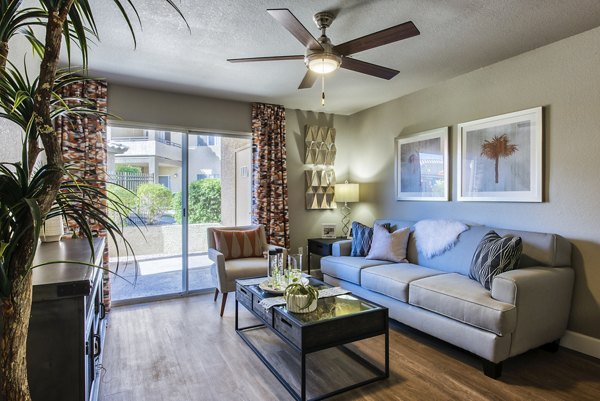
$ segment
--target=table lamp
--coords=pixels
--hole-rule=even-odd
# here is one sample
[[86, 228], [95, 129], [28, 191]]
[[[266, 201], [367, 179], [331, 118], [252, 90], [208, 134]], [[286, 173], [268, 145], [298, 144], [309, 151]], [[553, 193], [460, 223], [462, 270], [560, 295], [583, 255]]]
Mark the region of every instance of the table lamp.
[[344, 202], [344, 206], [342, 208], [342, 226], [343, 224], [342, 231], [343, 234], [346, 238], [348, 235], [350, 220], [350, 208], [347, 203], [358, 202], [359, 200], [359, 184], [348, 183], [347, 179], [344, 184], [335, 184], [335, 194], [336, 202]]

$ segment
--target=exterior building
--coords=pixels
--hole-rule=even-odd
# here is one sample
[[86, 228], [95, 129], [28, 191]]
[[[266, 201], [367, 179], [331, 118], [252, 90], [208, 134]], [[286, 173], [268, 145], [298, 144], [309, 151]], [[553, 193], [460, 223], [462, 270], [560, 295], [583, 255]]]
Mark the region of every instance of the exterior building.
[[[108, 171], [110, 180], [135, 192], [140, 185], [146, 183], [162, 184], [174, 194], [182, 191], [183, 156], [182, 148], [184, 133], [136, 128], [108, 127]], [[188, 183], [209, 178], [215, 178], [221, 180], [221, 225], [250, 224], [250, 196], [251, 164], [250, 141], [246, 138], [223, 137], [206, 133], [205, 135], [193, 134], [189, 135], [188, 148]], [[118, 173], [118, 166], [138, 167], [140, 173]]]
[[[160, 183], [174, 192], [181, 192], [182, 152], [183, 134], [179, 132], [152, 130], [137, 128], [131, 128], [109, 127], [108, 134], [109, 148], [114, 148], [120, 151], [111, 153], [107, 172], [112, 176], [116, 173], [117, 165], [139, 167], [142, 174], [147, 176], [148, 182]], [[190, 182], [206, 178], [221, 178], [221, 137], [209, 135], [195, 135], [190, 137], [189, 148], [189, 172]]]

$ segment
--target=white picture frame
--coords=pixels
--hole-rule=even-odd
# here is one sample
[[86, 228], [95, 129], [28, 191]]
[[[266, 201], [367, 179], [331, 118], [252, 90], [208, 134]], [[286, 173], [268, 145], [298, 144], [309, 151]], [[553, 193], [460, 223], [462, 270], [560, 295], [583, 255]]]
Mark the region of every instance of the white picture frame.
[[523, 202], [542, 202], [542, 138], [543, 134], [542, 117], [542, 106], [529, 109], [458, 124], [457, 130], [458, 136], [457, 197], [458, 201]]
[[427, 201], [449, 201], [449, 162], [448, 139], [448, 127], [443, 127], [395, 139], [395, 174], [396, 200]]
[[321, 238], [325, 239], [329, 239], [336, 238], [336, 232], [335, 234], [336, 224], [324, 223], [322, 223], [321, 230]]

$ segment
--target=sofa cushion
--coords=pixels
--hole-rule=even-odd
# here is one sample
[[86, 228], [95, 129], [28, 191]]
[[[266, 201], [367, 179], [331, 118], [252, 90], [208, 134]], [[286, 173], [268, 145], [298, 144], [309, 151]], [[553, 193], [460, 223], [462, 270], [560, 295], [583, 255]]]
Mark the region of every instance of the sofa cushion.
[[382, 294], [403, 302], [408, 302], [409, 285], [412, 281], [445, 273], [440, 271], [419, 266], [407, 263], [395, 263], [391, 264], [380, 265], [366, 268], [361, 271], [361, 286], [366, 289]]
[[469, 277], [481, 283], [486, 289], [491, 290], [491, 282], [495, 276], [506, 271], [512, 270], [518, 266], [522, 250], [522, 241], [520, 237], [513, 236], [509, 235], [501, 238], [495, 231], [489, 231], [482, 239], [475, 252], [471, 263]]
[[321, 259], [321, 273], [359, 285], [361, 284], [361, 269], [383, 264], [390, 264], [391, 262], [376, 260], [366, 260], [364, 257], [340, 256], [338, 257], [328, 256]]
[[366, 258], [367, 259], [385, 260], [397, 263], [406, 262], [407, 244], [410, 231], [409, 227], [402, 228], [390, 233], [386, 227], [375, 223], [373, 230], [373, 240], [371, 244], [371, 248]]
[[424, 278], [411, 282], [409, 288], [409, 304], [414, 305], [475, 327], [503, 336], [513, 332], [516, 325], [516, 306], [498, 301], [491, 297], [491, 292], [482, 287], [479, 283], [457, 273], [451, 273]]

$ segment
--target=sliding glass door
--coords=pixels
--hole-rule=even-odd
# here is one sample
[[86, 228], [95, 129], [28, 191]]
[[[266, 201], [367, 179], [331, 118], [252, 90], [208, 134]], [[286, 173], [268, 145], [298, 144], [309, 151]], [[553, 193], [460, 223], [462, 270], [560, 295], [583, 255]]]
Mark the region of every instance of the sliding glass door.
[[137, 128], [109, 127], [108, 159], [109, 187], [120, 199], [125, 199], [132, 210], [130, 223], [125, 228], [125, 236], [135, 249], [136, 261], [129, 255], [116, 255], [116, 244], [109, 244], [111, 266], [122, 278], [114, 277], [112, 287], [112, 298], [115, 303], [166, 297], [215, 287], [207, 250], [206, 228], [212, 226], [228, 226], [250, 224], [250, 182], [251, 178], [250, 139], [242, 137], [237, 138], [205, 133], [187, 133]]
[[[214, 286], [209, 268], [211, 263], [207, 255], [207, 242], [206, 233], [207, 227], [222, 226], [232, 226], [250, 224], [250, 177], [249, 172], [251, 168], [250, 150], [250, 139], [229, 137], [205, 133], [189, 134], [187, 158], [188, 170], [187, 174], [188, 216], [187, 222], [188, 244], [189, 290], [197, 290]], [[247, 150], [247, 157], [240, 157], [240, 154]]]

